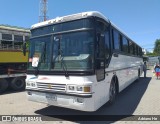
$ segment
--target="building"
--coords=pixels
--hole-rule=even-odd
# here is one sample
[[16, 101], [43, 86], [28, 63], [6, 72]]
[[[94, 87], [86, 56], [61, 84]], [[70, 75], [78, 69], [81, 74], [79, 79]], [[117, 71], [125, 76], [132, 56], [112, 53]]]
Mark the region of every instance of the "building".
[[148, 62], [150, 66], [153, 66], [157, 63], [159, 63], [159, 56], [155, 56], [157, 57], [149, 57]]
[[142, 48], [142, 52], [144, 53], [145, 56], [148, 52], [149, 53], [146, 49]]
[[12, 49], [14, 50], [18, 49], [16, 50], [22, 49], [22, 46], [23, 42], [28, 41], [29, 41], [30, 34], [30, 30], [28, 29], [14, 26], [4, 25], [0, 25], [0, 50], [12, 50]]

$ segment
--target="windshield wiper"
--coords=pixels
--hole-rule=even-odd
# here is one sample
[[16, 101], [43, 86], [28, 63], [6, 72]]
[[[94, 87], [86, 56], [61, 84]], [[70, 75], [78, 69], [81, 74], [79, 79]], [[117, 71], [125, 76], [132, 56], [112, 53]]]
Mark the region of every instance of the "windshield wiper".
[[39, 67], [42, 61], [46, 62], [45, 61], [46, 57], [46, 43], [43, 43], [45, 44], [41, 44], [43, 45], [42, 48], [42, 53], [40, 57], [39, 63], [38, 64], [36, 68], [35, 66], [35, 72], [34, 73], [36, 77], [39, 73]]
[[68, 70], [67, 72], [67, 67], [63, 59], [64, 57], [63, 58], [61, 54], [60, 57], [61, 55], [60, 61], [63, 69], [65, 73], [65, 77], [69, 77]]
[[63, 59], [65, 57], [62, 56], [63, 50], [62, 52], [60, 41], [61, 43], [60, 38], [58, 38], [56, 39], [55, 37], [55, 41], [58, 41], [58, 53], [59, 57], [58, 58], [58, 62], [61, 62], [61, 65], [65, 74], [65, 77], [69, 77], [68, 70], [67, 72], [67, 67]]

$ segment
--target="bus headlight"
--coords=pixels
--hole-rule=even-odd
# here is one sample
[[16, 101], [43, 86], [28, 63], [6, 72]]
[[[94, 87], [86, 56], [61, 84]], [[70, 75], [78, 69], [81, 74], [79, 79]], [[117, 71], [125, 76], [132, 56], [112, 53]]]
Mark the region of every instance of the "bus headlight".
[[91, 93], [91, 86], [84, 86], [72, 85], [68, 85], [67, 87], [67, 91], [70, 92], [78, 92]]
[[77, 91], [83, 91], [83, 87], [81, 86], [77, 86]]
[[75, 90], [75, 86], [68, 86], [68, 90], [74, 91]]

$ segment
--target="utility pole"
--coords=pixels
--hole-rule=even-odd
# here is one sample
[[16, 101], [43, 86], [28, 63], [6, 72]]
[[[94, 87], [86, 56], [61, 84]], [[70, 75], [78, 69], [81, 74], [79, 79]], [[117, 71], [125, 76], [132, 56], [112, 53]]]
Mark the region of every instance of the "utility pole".
[[40, 0], [39, 13], [39, 22], [42, 22], [47, 20], [48, 18], [47, 14], [48, 8], [48, 4], [47, 0]]

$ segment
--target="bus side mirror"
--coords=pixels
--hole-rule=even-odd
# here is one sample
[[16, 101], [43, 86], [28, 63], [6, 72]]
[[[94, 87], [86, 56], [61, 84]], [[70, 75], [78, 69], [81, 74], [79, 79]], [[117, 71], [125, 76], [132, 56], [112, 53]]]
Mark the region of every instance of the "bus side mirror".
[[98, 42], [106, 40], [105, 39], [105, 38], [104, 34], [98, 33], [97, 34], [97, 40]]
[[102, 58], [97, 58], [96, 61], [96, 69], [104, 69], [105, 67], [105, 60]]
[[26, 42], [24, 42], [23, 45], [23, 55], [26, 56]]
[[96, 69], [100, 69], [101, 68], [100, 65], [100, 59], [97, 58], [96, 61]]

